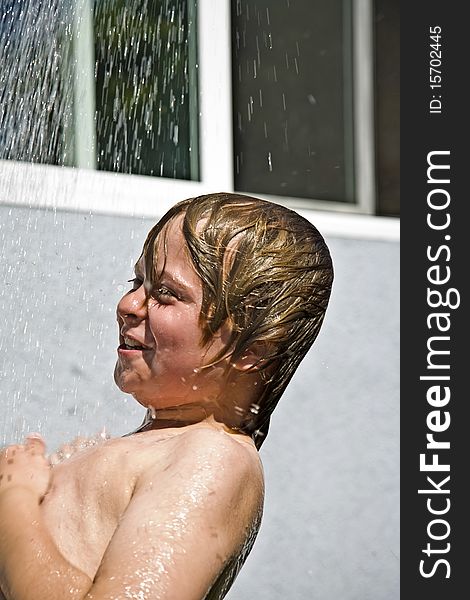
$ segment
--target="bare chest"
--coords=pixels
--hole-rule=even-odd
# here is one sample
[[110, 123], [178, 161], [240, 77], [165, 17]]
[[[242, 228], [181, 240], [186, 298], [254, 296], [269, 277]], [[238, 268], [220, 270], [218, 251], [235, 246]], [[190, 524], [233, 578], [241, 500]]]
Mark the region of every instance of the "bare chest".
[[87, 449], [54, 467], [51, 489], [41, 505], [45, 524], [62, 554], [70, 563], [84, 571], [90, 578], [94, 577], [106, 548], [130, 500], [139, 471], [129, 459], [130, 449], [124, 444], [109, 442], [98, 447]]

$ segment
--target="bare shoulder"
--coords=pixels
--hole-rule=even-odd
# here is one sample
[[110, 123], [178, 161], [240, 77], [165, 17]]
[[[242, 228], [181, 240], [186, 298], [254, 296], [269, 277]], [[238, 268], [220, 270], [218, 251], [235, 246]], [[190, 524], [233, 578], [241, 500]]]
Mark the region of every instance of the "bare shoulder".
[[197, 507], [198, 519], [211, 524], [215, 522], [224, 523], [224, 528], [232, 542], [242, 534], [246, 529], [259, 526], [264, 502], [264, 481], [262, 465], [257, 450], [249, 439], [209, 427], [189, 427], [185, 432], [166, 440], [166, 453], [165, 467], [159, 459], [148, 466], [142, 473], [136, 486], [134, 498], [146, 510], [153, 506], [168, 502], [182, 510], [192, 510], [192, 506]]
[[188, 427], [186, 431], [161, 439], [152, 435], [145, 438], [146, 456], [150, 455], [152, 448], [156, 458], [147, 462], [139, 477], [129, 504], [106, 551], [93, 587], [96, 597], [110, 597], [114, 592], [124, 588], [137, 591], [142, 584], [139, 572], [151, 573], [153, 597], [176, 600], [199, 600], [207, 596], [210, 589], [220, 581], [233, 578], [253, 544], [261, 519], [264, 486], [261, 464], [255, 448], [250, 442], [211, 427]]
[[[263, 489], [263, 474], [262, 465], [256, 448], [246, 436], [229, 434], [224, 431], [208, 427], [189, 428], [185, 432], [168, 440], [168, 455], [171, 459], [168, 465], [167, 471], [171, 469], [175, 472], [190, 474], [202, 480], [205, 479], [213, 485], [227, 485], [232, 488], [243, 482], [243, 488], [249, 482], [255, 487], [255, 491], [262, 495]], [[161, 465], [157, 460], [143, 475], [143, 479], [153, 475], [156, 471], [160, 473]]]
[[[258, 453], [254, 445], [248, 437], [241, 434], [230, 434], [222, 430], [218, 430], [210, 427], [193, 428], [188, 428], [182, 436], [177, 440], [178, 454], [180, 458], [192, 458], [196, 460], [211, 460], [222, 464], [231, 463], [237, 463], [240, 468], [260, 468], [261, 465]], [[187, 451], [191, 448], [191, 452]]]

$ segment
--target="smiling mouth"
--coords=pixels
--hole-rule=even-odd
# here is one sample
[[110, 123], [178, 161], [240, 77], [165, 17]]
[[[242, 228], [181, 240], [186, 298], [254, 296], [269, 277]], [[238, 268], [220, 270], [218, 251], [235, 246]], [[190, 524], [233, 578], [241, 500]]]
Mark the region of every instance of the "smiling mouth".
[[134, 340], [130, 338], [124, 337], [124, 341], [120, 344], [119, 349], [128, 350], [138, 350], [143, 351], [151, 349], [147, 347], [139, 344], [139, 343]]

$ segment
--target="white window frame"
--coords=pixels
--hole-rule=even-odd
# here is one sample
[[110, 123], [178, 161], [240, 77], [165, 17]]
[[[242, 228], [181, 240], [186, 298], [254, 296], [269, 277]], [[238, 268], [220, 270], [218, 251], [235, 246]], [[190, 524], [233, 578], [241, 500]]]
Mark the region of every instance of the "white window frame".
[[[0, 160], [0, 203], [5, 204], [51, 207], [64, 210], [158, 218], [177, 201], [191, 196], [222, 191], [234, 191], [232, 121], [231, 48], [231, 0], [198, 0], [197, 22], [199, 93], [199, 162], [200, 182], [98, 171], [81, 168], [60, 167]], [[373, 102], [372, 0], [354, 0], [353, 5], [353, 54], [354, 76], [355, 197], [360, 200], [354, 204], [264, 195], [262, 197], [298, 210], [325, 231], [343, 236], [389, 239], [397, 240], [399, 236], [399, 219], [367, 216], [373, 214], [375, 204]]]

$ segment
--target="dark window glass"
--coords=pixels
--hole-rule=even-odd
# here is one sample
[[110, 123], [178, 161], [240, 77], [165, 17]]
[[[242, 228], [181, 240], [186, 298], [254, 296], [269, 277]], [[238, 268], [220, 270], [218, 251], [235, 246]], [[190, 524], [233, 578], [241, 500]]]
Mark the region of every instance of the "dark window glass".
[[196, 43], [196, 0], [73, 0], [24, 0], [4, 0], [0, 10], [0, 158], [64, 165], [91, 166], [104, 170], [187, 179], [198, 179]]
[[353, 203], [353, 159], [351, 63], [352, 59], [350, 2], [339, 0], [232, 0], [232, 9], [235, 186], [237, 190]]
[[61, 165], [67, 164], [71, 129], [73, 121], [73, 69], [71, 37], [71, 16], [68, 3], [61, 0], [51, 0], [47, 2], [32, 0], [21, 2], [17, 0], [5, 0], [0, 3], [0, 159], [7, 159]]
[[400, 214], [400, 65], [400, 51], [399, 42], [400, 34], [399, 3], [395, 0], [375, 0], [375, 43], [376, 65], [375, 77], [376, 139], [377, 215], [396, 216]]
[[197, 155], [197, 140], [191, 140], [191, 117], [197, 119], [197, 108], [190, 114], [191, 104], [196, 102], [194, 65], [190, 63], [190, 34], [195, 36], [195, 23], [190, 22], [187, 0], [166, 0], [120, 1], [95, 0], [95, 25], [97, 168], [104, 170], [187, 179], [198, 177], [197, 170], [191, 163], [191, 142], [196, 145], [193, 150]]

